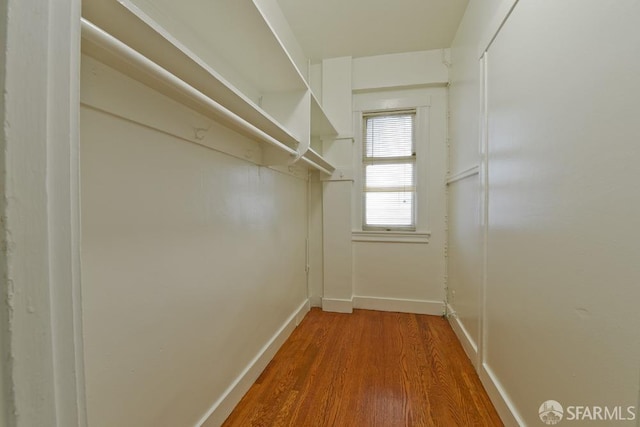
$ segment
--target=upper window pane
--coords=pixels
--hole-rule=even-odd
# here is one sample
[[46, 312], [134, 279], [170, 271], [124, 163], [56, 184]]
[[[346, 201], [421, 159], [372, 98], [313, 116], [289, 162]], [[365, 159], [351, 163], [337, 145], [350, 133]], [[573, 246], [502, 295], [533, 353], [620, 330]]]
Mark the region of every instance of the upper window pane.
[[407, 157], [412, 156], [414, 152], [413, 145], [413, 122], [414, 114], [406, 113], [407, 114], [377, 115], [367, 117], [365, 123], [365, 142], [364, 147], [365, 153], [365, 157], [369, 158], [382, 157], [390, 158], [397, 157]]

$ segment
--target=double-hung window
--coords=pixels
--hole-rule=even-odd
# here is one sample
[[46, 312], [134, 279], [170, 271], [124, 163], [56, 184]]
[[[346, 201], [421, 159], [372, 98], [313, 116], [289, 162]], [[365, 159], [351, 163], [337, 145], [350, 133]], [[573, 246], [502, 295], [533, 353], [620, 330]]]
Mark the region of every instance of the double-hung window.
[[416, 231], [416, 187], [415, 110], [404, 110], [402, 111], [367, 113], [363, 114], [363, 219], [363, 230]]

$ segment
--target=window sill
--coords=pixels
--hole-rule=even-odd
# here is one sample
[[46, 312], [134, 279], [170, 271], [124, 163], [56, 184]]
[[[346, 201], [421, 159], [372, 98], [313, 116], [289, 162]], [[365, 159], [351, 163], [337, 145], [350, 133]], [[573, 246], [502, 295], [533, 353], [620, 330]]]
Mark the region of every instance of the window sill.
[[352, 242], [372, 242], [395, 243], [414, 243], [425, 244], [429, 243], [429, 239], [431, 234], [430, 232], [413, 232], [391, 231], [358, 231], [354, 230], [352, 233]]

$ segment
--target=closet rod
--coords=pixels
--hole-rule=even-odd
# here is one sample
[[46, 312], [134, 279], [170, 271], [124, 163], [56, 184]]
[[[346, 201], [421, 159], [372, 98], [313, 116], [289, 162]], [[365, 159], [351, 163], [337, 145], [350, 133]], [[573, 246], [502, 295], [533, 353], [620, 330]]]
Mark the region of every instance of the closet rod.
[[307, 158], [303, 156], [299, 159], [301, 160], [309, 165], [314, 168], [328, 175], [332, 175], [332, 172]]
[[[258, 139], [288, 153], [293, 156], [297, 156], [297, 151], [287, 146], [229, 110], [223, 106], [149, 59], [87, 20], [82, 17], [82, 37], [93, 43], [118, 55], [136, 67], [182, 94], [185, 95], [203, 105], [220, 117], [243, 129], [249, 134]], [[314, 165], [325, 172], [324, 168]]]

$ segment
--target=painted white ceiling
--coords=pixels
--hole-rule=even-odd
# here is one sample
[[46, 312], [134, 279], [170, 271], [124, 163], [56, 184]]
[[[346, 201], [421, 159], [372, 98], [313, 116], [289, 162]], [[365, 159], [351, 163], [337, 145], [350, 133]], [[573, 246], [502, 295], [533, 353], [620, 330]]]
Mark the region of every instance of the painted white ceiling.
[[323, 58], [346, 56], [356, 57], [442, 48], [449, 47], [469, 0], [278, 0], [280, 6], [300, 44], [312, 61], [317, 61]]

